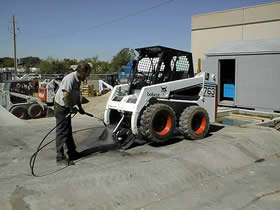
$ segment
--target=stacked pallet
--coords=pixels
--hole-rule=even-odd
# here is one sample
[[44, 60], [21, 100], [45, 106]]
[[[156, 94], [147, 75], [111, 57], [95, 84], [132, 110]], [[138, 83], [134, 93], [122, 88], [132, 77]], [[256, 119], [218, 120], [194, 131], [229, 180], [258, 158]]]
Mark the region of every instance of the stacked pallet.
[[88, 97], [92, 97], [97, 95], [96, 91], [97, 92], [94, 87], [94, 85], [83, 85], [82, 90], [82, 96]]

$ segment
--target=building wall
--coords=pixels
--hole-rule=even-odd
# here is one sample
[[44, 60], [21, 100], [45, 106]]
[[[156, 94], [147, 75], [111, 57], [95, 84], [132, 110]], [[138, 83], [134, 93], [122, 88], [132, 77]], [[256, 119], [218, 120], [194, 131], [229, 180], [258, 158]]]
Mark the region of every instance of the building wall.
[[[205, 59], [205, 54], [211, 49], [228, 40], [246, 40], [268, 38], [280, 38], [280, 2], [276, 2], [274, 3], [266, 4], [250, 7], [213, 13], [198, 15], [192, 17], [192, 50], [194, 61], [195, 72], [197, 68], [198, 59]], [[207, 69], [202, 69], [202, 71], [207, 71]]]
[[280, 79], [280, 72], [279, 68], [280, 64], [280, 54], [268, 54], [264, 55], [251, 55], [229, 56], [220, 56], [208, 57], [202, 64], [202, 68], [206, 69], [207, 67], [208, 72], [214, 73], [217, 77], [218, 81], [220, 81], [219, 64], [219, 60], [224, 59], [236, 59], [235, 95], [235, 99], [234, 106], [248, 108], [253, 108], [257, 110], [272, 111], [280, 111], [279, 83]]

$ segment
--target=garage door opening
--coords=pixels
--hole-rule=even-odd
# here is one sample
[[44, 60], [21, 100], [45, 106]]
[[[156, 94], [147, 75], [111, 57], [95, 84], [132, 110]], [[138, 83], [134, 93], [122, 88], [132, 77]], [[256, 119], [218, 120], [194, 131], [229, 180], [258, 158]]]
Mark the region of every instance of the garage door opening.
[[236, 65], [235, 63], [235, 59], [228, 59], [224, 60], [219, 60], [220, 64], [220, 89], [220, 101], [227, 102], [227, 101], [232, 102], [236, 101], [235, 100], [235, 69]]

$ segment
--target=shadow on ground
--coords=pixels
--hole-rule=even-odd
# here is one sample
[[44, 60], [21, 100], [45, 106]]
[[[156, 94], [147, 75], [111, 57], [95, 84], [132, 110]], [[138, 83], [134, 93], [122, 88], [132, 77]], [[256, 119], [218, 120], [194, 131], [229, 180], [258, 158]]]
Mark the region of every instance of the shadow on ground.
[[[95, 140], [89, 139], [82, 142], [82, 146], [83, 150], [81, 150], [81, 155], [84, 157], [90, 156], [90, 155], [98, 153], [102, 153], [114, 150], [121, 149], [122, 149], [121, 144], [116, 141], [113, 137], [113, 129], [108, 127], [104, 128], [105, 127], [98, 127], [100, 128], [95, 128], [91, 131], [96, 133], [95, 135], [99, 134], [97, 139]], [[162, 143], [150, 143], [146, 141], [143, 137], [136, 138], [133, 143], [128, 149], [129, 149], [147, 144], [148, 144], [153, 147], [162, 147], [170, 145], [176, 144], [184, 140], [192, 140], [190, 139], [186, 139], [182, 136], [178, 130], [176, 130], [174, 137], [173, 137], [166, 141]], [[208, 137], [212, 136], [215, 133], [219, 131], [225, 127], [221, 125], [211, 125], [209, 131]], [[199, 139], [202, 140], [204, 139]]]
[[[117, 150], [122, 149], [122, 145], [118, 142], [117, 142], [113, 136], [113, 128], [101, 126], [99, 127], [95, 127], [87, 128], [79, 130], [73, 132], [73, 135], [75, 135], [76, 143], [82, 157], [79, 161], [88, 157], [99, 153], [103, 153]], [[176, 144], [184, 140], [190, 140], [185, 138], [180, 134], [179, 130], [176, 130], [174, 137], [173, 137], [166, 141], [162, 143], [150, 143], [146, 141], [141, 137], [134, 139], [133, 143], [126, 149], [130, 149], [148, 144], [152, 147], [162, 147]], [[207, 137], [212, 136], [214, 133], [219, 131], [224, 128], [224, 126], [216, 125], [211, 125], [210, 128], [209, 133]], [[66, 168], [67, 167], [60, 168], [50, 172], [38, 175], [40, 177], [56, 173]], [[195, 141], [204, 141], [202, 139]]]

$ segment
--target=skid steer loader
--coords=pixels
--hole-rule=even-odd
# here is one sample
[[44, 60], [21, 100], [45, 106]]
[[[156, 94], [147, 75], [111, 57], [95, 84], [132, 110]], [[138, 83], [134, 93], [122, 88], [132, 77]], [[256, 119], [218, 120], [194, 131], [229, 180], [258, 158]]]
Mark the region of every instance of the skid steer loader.
[[160, 46], [149, 47], [136, 49], [139, 54], [138, 58], [134, 60], [132, 70], [127, 84], [115, 86], [107, 103], [104, 115], [104, 123], [114, 127], [113, 134], [120, 142], [127, 138], [138, 137], [143, 137], [147, 140], [153, 142], [163, 142], [171, 138], [174, 134], [175, 129], [189, 139], [200, 139], [205, 137], [209, 130], [210, 122], [215, 122], [216, 108], [217, 83], [214, 75], [209, 73], [203, 72], [199, 73], [194, 76], [192, 57], [192, 53]]

